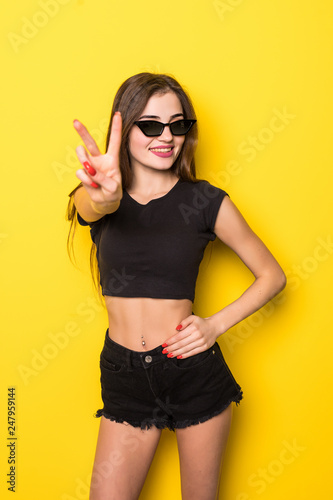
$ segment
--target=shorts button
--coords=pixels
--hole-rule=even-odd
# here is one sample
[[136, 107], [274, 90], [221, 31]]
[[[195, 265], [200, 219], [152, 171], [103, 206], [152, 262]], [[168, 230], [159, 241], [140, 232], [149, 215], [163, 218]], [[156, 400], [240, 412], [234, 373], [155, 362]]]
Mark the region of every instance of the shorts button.
[[145, 356], [145, 362], [147, 363], [151, 363], [152, 359], [153, 358], [149, 355]]

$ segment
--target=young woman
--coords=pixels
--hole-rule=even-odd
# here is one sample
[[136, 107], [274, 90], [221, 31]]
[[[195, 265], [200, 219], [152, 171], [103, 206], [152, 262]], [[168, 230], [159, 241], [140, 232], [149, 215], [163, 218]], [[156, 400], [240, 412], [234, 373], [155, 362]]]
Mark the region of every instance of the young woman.
[[[216, 339], [230, 328], [262, 307], [285, 286], [285, 275], [275, 259], [263, 243], [250, 228], [227, 194], [222, 190], [195, 177], [194, 153], [197, 141], [197, 128], [194, 110], [189, 98], [180, 85], [169, 75], [142, 73], [127, 79], [117, 92], [112, 110], [105, 154], [101, 154], [95, 142], [83, 124], [75, 119], [74, 126], [87, 148], [77, 147], [77, 155], [83, 167], [76, 174], [82, 183], [71, 193], [68, 217], [90, 227], [93, 246], [96, 250], [102, 290], [108, 314], [109, 325], [100, 359], [103, 408], [96, 413], [101, 419], [90, 494], [90, 500], [138, 500], [163, 428], [175, 429], [179, 451], [182, 495], [183, 500], [214, 500], [218, 493], [220, 470], [232, 418], [232, 402], [239, 403], [243, 393], [226, 364]], [[237, 300], [206, 319], [192, 313], [197, 272], [206, 245], [217, 236], [237, 254], [254, 275], [254, 282]]]

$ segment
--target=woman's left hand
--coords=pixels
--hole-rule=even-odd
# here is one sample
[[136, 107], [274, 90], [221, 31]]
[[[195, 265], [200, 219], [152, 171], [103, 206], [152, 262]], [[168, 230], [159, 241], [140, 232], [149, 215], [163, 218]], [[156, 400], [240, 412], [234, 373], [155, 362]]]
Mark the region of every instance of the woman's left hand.
[[186, 318], [176, 327], [177, 333], [165, 341], [163, 353], [169, 357], [177, 357], [180, 359], [184, 359], [209, 349], [215, 342], [218, 336], [219, 336], [213, 323], [212, 318], [202, 318], [198, 316], [192, 315]]

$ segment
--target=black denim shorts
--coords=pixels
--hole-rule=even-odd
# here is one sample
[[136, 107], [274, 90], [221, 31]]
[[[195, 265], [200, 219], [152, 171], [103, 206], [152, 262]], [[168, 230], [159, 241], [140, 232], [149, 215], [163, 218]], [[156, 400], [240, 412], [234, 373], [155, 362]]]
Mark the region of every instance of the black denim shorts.
[[242, 390], [235, 380], [227, 365], [217, 342], [210, 348], [203, 352], [185, 359], [168, 358], [162, 351], [162, 345], [148, 351], [134, 351], [124, 347], [110, 339], [107, 329], [104, 345], [100, 357], [101, 381], [102, 398], [104, 407], [98, 410], [95, 417], [103, 416], [114, 421], [127, 424], [145, 429], [155, 426], [160, 429], [165, 428], [172, 430], [204, 422], [220, 413], [229, 406], [232, 400], [238, 405], [243, 396]]

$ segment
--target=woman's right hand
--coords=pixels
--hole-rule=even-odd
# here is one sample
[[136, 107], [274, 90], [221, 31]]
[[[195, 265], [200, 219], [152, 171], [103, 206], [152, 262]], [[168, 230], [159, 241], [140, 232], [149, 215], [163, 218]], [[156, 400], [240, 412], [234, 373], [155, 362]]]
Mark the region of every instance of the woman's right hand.
[[[76, 175], [82, 183], [93, 203], [105, 207], [121, 200], [122, 196], [122, 182], [119, 164], [119, 155], [121, 143], [122, 124], [122, 120], [120, 112], [116, 112], [113, 117], [111, 129], [111, 134], [107, 151], [104, 155], [101, 153], [95, 141], [83, 124], [75, 119], [73, 123], [74, 127], [84, 142], [86, 149], [81, 145], [76, 148], [76, 152], [79, 160], [84, 168], [77, 171]], [[85, 150], [87, 149], [90, 154]]]

